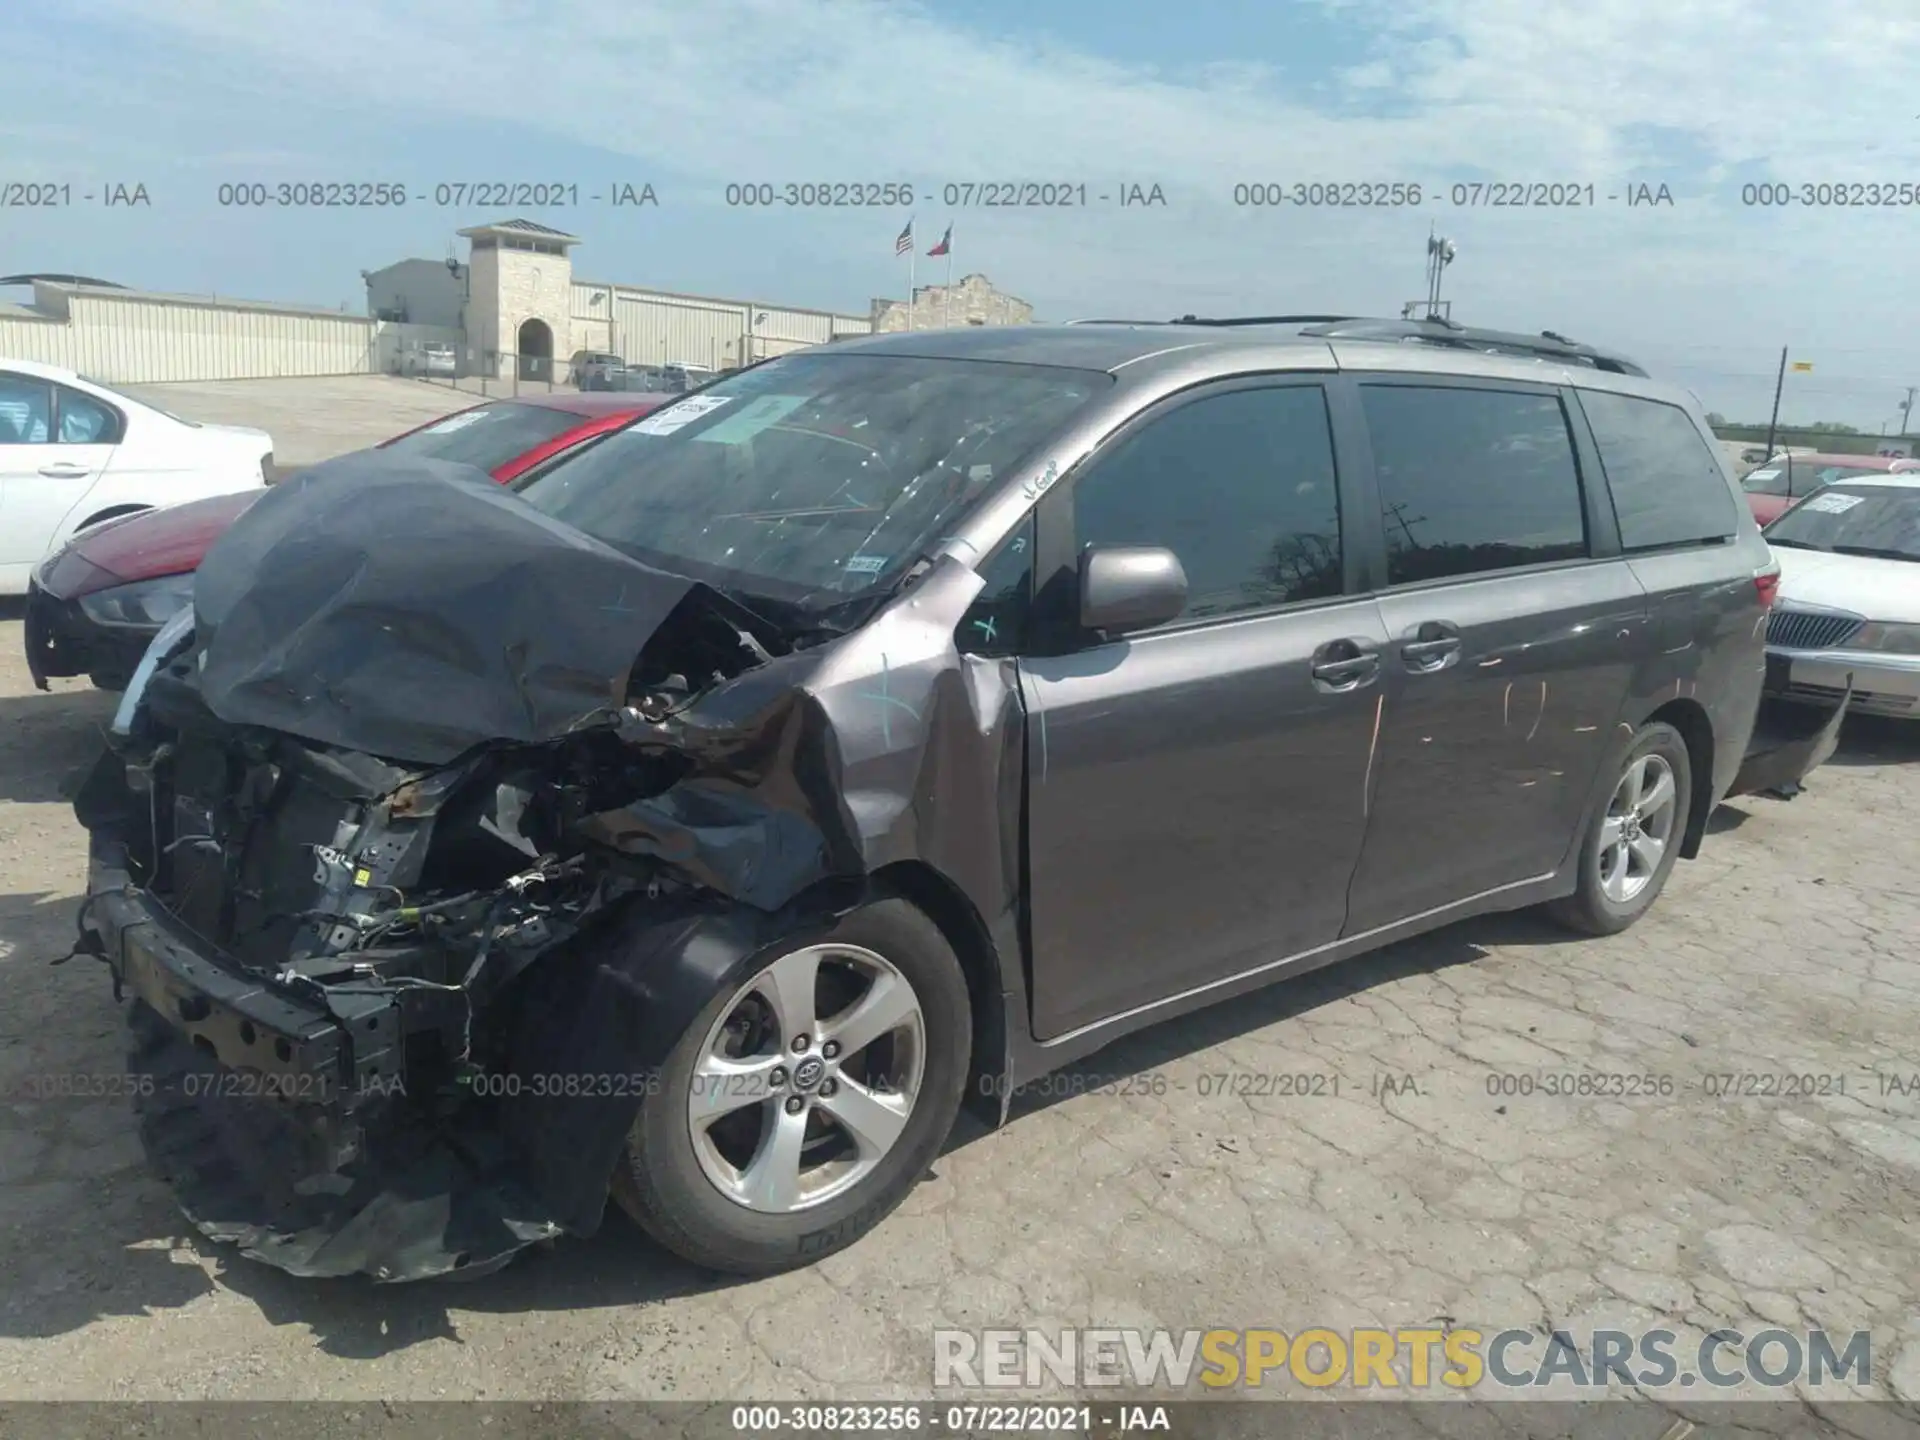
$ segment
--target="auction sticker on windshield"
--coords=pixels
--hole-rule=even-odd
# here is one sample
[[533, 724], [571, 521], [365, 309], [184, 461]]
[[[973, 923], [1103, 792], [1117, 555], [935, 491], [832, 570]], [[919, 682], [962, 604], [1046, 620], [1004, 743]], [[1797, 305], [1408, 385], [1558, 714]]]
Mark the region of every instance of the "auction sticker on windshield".
[[755, 399], [717, 424], [693, 438], [700, 441], [733, 444], [743, 443], [775, 424], [804, 403], [808, 397], [802, 395], [766, 394]]
[[1842, 513], [1862, 503], [1865, 497], [1856, 495], [1836, 494], [1828, 494], [1815, 496], [1803, 502], [1802, 509], [1822, 513]]
[[669, 435], [731, 401], [731, 396], [692, 395], [670, 405], [632, 427], [630, 433], [652, 435]]
[[472, 410], [457, 413], [426, 428], [422, 433], [436, 435], [452, 433], [482, 420], [487, 412], [483, 409], [477, 408]]

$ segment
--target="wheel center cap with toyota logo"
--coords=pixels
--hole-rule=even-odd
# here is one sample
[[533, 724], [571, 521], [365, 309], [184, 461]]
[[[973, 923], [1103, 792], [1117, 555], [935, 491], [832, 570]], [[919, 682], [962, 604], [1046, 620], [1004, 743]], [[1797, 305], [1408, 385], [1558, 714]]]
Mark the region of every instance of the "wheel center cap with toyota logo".
[[825, 1063], [817, 1057], [810, 1056], [798, 1063], [794, 1071], [794, 1083], [797, 1089], [811, 1092], [823, 1077], [826, 1068]]

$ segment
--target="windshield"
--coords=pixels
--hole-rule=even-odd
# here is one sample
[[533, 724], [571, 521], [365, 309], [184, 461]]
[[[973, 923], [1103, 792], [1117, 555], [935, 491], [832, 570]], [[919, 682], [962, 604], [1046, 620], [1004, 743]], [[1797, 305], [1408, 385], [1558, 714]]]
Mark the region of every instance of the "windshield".
[[536, 508], [647, 562], [724, 587], [820, 609], [890, 582], [930, 548], [977, 499], [1112, 381], [1104, 372], [989, 361], [808, 353], [767, 361], [678, 400], [527, 485], [520, 493]]
[[1853, 466], [1828, 464], [1804, 472], [1796, 466], [1795, 477], [1798, 493], [1808, 493], [1839, 481], [1866, 475], [1874, 475], [1886, 473], [1888, 466]]
[[1838, 481], [1862, 476], [1887, 473], [1886, 465], [1852, 465], [1831, 462], [1814, 464], [1803, 461], [1784, 463], [1777, 461], [1748, 473], [1741, 482], [1746, 493], [1779, 496], [1808, 494]]
[[1771, 545], [1920, 561], [1920, 486], [1850, 485], [1843, 483], [1822, 491], [1791, 509], [1762, 532]]
[[583, 417], [573, 412], [534, 405], [499, 402], [463, 410], [421, 429], [387, 442], [384, 447], [397, 453], [468, 464], [490, 472], [522, 456], [530, 450], [584, 423]]

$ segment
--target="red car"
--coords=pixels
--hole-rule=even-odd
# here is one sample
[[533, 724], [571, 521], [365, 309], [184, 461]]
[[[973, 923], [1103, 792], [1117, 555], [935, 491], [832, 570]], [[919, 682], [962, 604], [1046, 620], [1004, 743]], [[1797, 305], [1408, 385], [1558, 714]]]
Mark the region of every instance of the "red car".
[[1791, 453], [1774, 456], [1740, 479], [1749, 506], [1757, 522], [1763, 527], [1806, 496], [1835, 481], [1863, 475], [1920, 470], [1920, 460], [1896, 457], [1832, 453]]
[[[102, 689], [122, 689], [160, 626], [191, 599], [193, 574], [208, 547], [262, 492], [256, 489], [167, 507], [109, 521], [84, 532], [44, 563], [29, 585], [25, 622], [27, 662], [36, 684], [44, 690], [50, 677], [86, 674]], [[541, 464], [651, 411], [675, 396], [642, 393], [557, 393], [490, 400], [421, 425], [374, 447], [477, 466], [505, 485]]]

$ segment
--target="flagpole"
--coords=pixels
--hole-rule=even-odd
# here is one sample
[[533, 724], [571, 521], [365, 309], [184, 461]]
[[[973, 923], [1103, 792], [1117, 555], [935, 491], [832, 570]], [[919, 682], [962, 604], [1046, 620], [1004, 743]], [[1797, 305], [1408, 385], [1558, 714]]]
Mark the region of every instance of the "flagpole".
[[946, 285], [945, 298], [943, 304], [943, 328], [951, 328], [951, 295], [953, 263], [953, 254], [951, 246], [951, 225], [947, 230], [944, 242], [947, 250]]
[[917, 238], [912, 231], [912, 222], [910, 218], [909, 231], [911, 243], [909, 247], [909, 287], [907, 300], [909, 325], [910, 329], [916, 328], [916, 317], [914, 309], [915, 293], [914, 277], [917, 254]]

